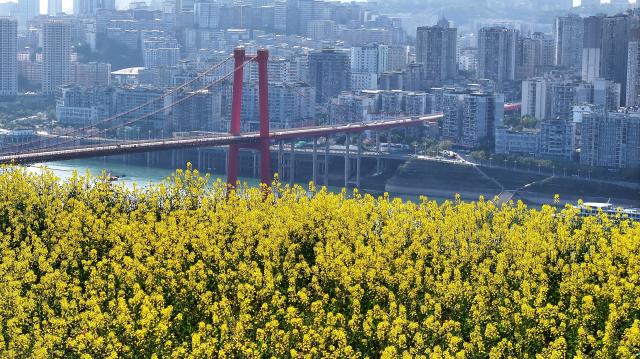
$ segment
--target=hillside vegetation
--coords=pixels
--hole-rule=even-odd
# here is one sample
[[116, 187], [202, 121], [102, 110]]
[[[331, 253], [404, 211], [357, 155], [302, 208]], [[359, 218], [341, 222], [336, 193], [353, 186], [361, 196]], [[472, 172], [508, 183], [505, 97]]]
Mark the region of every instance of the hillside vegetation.
[[640, 351], [640, 225], [626, 220], [611, 220], [603, 216], [581, 219], [573, 208], [531, 210], [520, 204], [497, 207], [490, 201], [437, 203], [425, 201], [417, 204], [355, 194], [352, 198], [315, 189], [277, 189], [265, 199], [262, 190], [248, 187], [227, 195], [221, 183], [212, 184], [191, 170], [179, 171], [163, 185], [131, 190], [102, 179], [76, 176], [61, 183], [51, 173], [31, 174], [21, 167], [0, 169], [0, 358], [178, 357], [317, 358], [370, 357], [491, 358], [638, 357]]

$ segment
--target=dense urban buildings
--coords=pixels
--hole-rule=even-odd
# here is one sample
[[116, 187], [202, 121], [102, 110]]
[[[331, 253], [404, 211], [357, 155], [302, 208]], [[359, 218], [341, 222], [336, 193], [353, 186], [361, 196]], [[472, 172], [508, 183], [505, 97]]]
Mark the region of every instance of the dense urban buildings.
[[[582, 160], [582, 116], [590, 106], [604, 113], [635, 113], [640, 103], [640, 23], [638, 10], [619, 10], [608, 14], [596, 12], [596, 4], [586, 4], [568, 13], [569, 5], [550, 1], [535, 5], [547, 12], [535, 21], [488, 19], [471, 23], [455, 14], [438, 13], [411, 26], [400, 16], [382, 11], [384, 5], [369, 3], [347, 3], [313, 0], [210, 1], [200, 0], [133, 2], [120, 9], [113, 0], [74, 0], [73, 14], [64, 14], [60, 0], [47, 0], [47, 15], [39, 15], [39, 0], [20, 0], [18, 5], [0, 7], [2, 14], [14, 16], [0, 18], [0, 92], [2, 96], [40, 96], [56, 103], [48, 130], [65, 131], [91, 124], [142, 105], [164, 94], [181, 104], [171, 111], [158, 111], [168, 100], [160, 101], [124, 117], [133, 124], [107, 136], [166, 136], [202, 131], [229, 131], [231, 82], [226, 75], [233, 69], [230, 62], [214, 70], [209, 67], [224, 60], [239, 45], [251, 56], [261, 47], [269, 48], [269, 111], [272, 129], [315, 124], [368, 121], [395, 116], [414, 116], [443, 111], [444, 119], [419, 132], [427, 140], [450, 142], [457, 148], [602, 166], [605, 161]], [[245, 69], [242, 120], [246, 130], [256, 130], [259, 121], [257, 64], [249, 63]], [[519, 114], [503, 113], [499, 106], [505, 103], [521, 103]], [[146, 120], [135, 121], [147, 111], [159, 112]], [[490, 2], [485, 7], [508, 6], [507, 2]], [[530, 10], [534, 3], [523, 1], [516, 4]], [[173, 88], [187, 84], [178, 94], [171, 94]], [[207, 73], [192, 84], [191, 78]], [[205, 87], [215, 81], [217, 86]]]

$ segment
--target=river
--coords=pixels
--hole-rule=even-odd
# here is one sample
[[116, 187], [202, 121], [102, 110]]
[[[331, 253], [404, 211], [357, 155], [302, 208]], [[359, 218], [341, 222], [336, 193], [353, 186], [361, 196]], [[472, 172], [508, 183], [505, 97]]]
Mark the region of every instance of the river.
[[[104, 172], [118, 177], [118, 182], [130, 188], [135, 185], [141, 187], [160, 183], [174, 173], [174, 170], [166, 168], [154, 166], [148, 166], [132, 163], [124, 163], [117, 161], [105, 161], [102, 158], [98, 159], [85, 159], [51, 162], [35, 164], [27, 166], [28, 170], [35, 173], [41, 171], [45, 168], [49, 169], [59, 178], [63, 180], [71, 177], [75, 171], [80, 175], [88, 173], [94, 176], [99, 176]], [[419, 202], [419, 196], [409, 195], [391, 194], [391, 197], [396, 197], [406, 200], [410, 200], [415, 202]], [[259, 185], [259, 180], [255, 178], [245, 177], [240, 177], [239, 180], [250, 185], [255, 186]], [[226, 180], [226, 174], [210, 174], [213, 180], [219, 179]], [[334, 193], [339, 193], [343, 188], [330, 186], [328, 190]], [[447, 198], [431, 198], [439, 202], [444, 202]], [[299, 182], [298, 184], [306, 188], [309, 182]], [[372, 193], [376, 196], [380, 193]]]

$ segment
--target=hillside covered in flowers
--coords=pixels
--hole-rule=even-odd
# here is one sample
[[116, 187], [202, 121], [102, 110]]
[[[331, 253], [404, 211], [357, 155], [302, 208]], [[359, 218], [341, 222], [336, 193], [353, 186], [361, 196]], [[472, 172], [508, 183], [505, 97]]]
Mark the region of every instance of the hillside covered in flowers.
[[60, 182], [51, 173], [33, 174], [20, 167], [0, 168], [0, 358], [87, 358], [91, 357], [130, 358], [212, 357], [281, 358], [405, 358], [565, 358], [637, 358], [640, 354], [640, 224], [604, 216], [581, 218], [574, 208], [533, 210], [520, 203], [498, 207], [491, 201], [434, 203], [413, 203], [361, 195], [330, 194], [324, 190], [276, 187], [268, 196], [259, 188], [243, 188], [228, 195], [222, 183], [212, 183], [192, 170], [179, 171], [163, 185], [129, 189], [104, 179], [78, 176]]

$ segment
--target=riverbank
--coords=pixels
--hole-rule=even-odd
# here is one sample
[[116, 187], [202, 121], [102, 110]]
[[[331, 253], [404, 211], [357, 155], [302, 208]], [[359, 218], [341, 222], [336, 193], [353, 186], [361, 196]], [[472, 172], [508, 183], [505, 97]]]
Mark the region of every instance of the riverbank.
[[[640, 190], [624, 186], [596, 181], [550, 176], [543, 174], [492, 167], [482, 167], [467, 163], [453, 163], [431, 160], [427, 158], [415, 158], [407, 161], [397, 160], [386, 160], [384, 164], [385, 170], [381, 173], [376, 172], [375, 160], [369, 159], [363, 160], [359, 192], [378, 196], [387, 192], [392, 197], [399, 197], [405, 200], [418, 201], [422, 195], [439, 202], [455, 199], [458, 194], [462, 200], [475, 201], [481, 196], [491, 199], [502, 194], [501, 199], [521, 200], [526, 203], [537, 206], [554, 203], [555, 194], [560, 195], [561, 202], [574, 204], [580, 199], [591, 202], [608, 202], [630, 207], [640, 207]], [[88, 172], [94, 175], [100, 175], [105, 171], [127, 186], [143, 186], [160, 182], [174, 173], [174, 169], [167, 166], [150, 166], [131, 159], [122, 160], [101, 158], [56, 162], [43, 164], [48, 167], [60, 178], [69, 178], [75, 170], [80, 174]], [[329, 180], [329, 189], [333, 192], [340, 192], [344, 185], [344, 162], [337, 159], [331, 162]], [[296, 166], [296, 172], [294, 182], [306, 187], [312, 179], [312, 165], [306, 161], [301, 161]], [[224, 163], [208, 165], [202, 172], [210, 173], [213, 179], [226, 180], [226, 175], [221, 171], [215, 170], [223, 167]], [[251, 165], [240, 172], [243, 176], [240, 180], [251, 185], [258, 185], [258, 180], [252, 176]], [[281, 176], [282, 182], [289, 183], [287, 176]], [[30, 167], [34, 171], [38, 171], [39, 165]], [[318, 179], [323, 185], [323, 178]]]
[[593, 182], [587, 180], [553, 176], [499, 168], [479, 167], [469, 164], [442, 163], [425, 159], [413, 159], [398, 168], [394, 176], [389, 179], [385, 187], [386, 192], [394, 193], [454, 199], [458, 193], [463, 200], [476, 200], [481, 196], [492, 198], [506, 192], [513, 194], [513, 199], [534, 205], [553, 203], [556, 194], [560, 196], [561, 203], [570, 203], [574, 204], [579, 200], [591, 202], [608, 202], [631, 207], [640, 207], [640, 190], [626, 186], [601, 181]]

